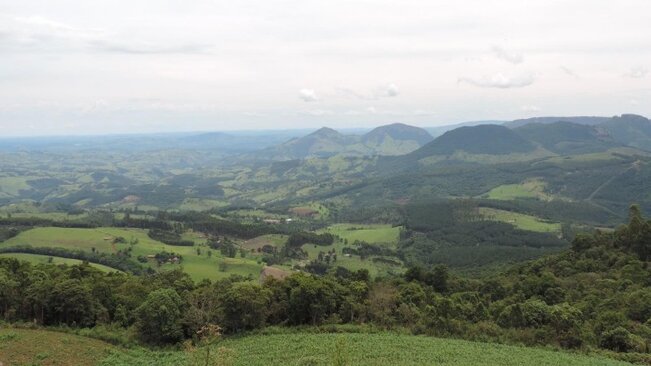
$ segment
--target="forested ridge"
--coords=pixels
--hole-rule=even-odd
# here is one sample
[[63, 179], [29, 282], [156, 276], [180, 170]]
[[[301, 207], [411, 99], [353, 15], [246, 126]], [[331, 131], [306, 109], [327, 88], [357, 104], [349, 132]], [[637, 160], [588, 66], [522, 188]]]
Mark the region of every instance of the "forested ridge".
[[217, 324], [230, 334], [276, 325], [286, 326], [336, 324], [366, 324], [385, 329], [408, 329], [411, 333], [533, 345], [552, 345], [565, 348], [610, 350], [629, 360], [648, 363], [651, 338], [651, 222], [645, 219], [635, 205], [630, 210], [629, 223], [610, 233], [578, 234], [569, 250], [512, 267], [502, 273], [475, 279], [453, 276], [444, 265], [427, 270], [412, 266], [404, 275], [372, 280], [365, 270], [350, 271], [340, 267], [333, 268], [325, 276], [297, 273], [282, 281], [271, 279], [259, 284], [237, 276], [213, 282], [194, 283], [188, 275], [179, 270], [145, 274], [141, 276], [118, 273], [103, 273], [85, 265], [71, 266], [35, 265], [8, 258], [0, 258], [0, 309], [5, 322], [32, 322], [45, 326], [102, 327], [147, 344], [158, 345], [173, 344], [192, 337], [206, 324]]

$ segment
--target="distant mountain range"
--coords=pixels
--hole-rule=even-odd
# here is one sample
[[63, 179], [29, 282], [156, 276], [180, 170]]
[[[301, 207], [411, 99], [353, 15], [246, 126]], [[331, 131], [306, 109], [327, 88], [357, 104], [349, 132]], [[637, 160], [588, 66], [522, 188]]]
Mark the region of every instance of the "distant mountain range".
[[244, 159], [281, 161], [317, 157], [329, 157], [340, 154], [348, 156], [396, 156], [409, 154], [413, 158], [431, 156], [450, 156], [458, 153], [501, 156], [516, 153], [521, 154], [533, 151], [561, 155], [603, 151], [618, 146], [628, 146], [644, 150], [651, 151], [651, 122], [646, 117], [630, 114], [612, 117], [586, 116], [552, 117], [539, 117], [509, 121], [474, 121], [444, 126], [423, 128], [396, 123], [378, 127], [365, 133], [363, 129], [346, 129], [345, 133], [326, 127], [313, 131], [306, 129], [162, 134], [65, 137], [0, 138], [0, 151], [64, 151], [84, 148], [132, 151], [157, 151], [170, 148], [200, 150], [229, 157], [234, 162]]
[[558, 122], [569, 122], [577, 124], [586, 125], [597, 125], [605, 122], [611, 118], [607, 117], [584, 116], [572, 116], [568, 117], [536, 117], [525, 119], [519, 119], [512, 121], [503, 123], [506, 126], [512, 128], [520, 127], [525, 125], [534, 123], [543, 124], [548, 124]]
[[559, 121], [552, 122], [552, 119], [542, 118], [531, 119], [525, 124], [518, 123], [512, 128], [501, 125], [482, 125], [461, 127], [448, 131], [420, 148], [399, 158], [398, 161], [406, 166], [416, 161], [430, 157], [478, 160], [480, 156], [492, 155], [507, 162], [514, 153], [521, 156], [518, 160], [557, 155], [572, 155], [601, 152], [618, 147], [628, 147], [651, 151], [651, 121], [642, 116], [632, 115], [623, 115], [618, 117], [602, 118], [600, 124], [587, 124], [588, 119], [579, 119], [585, 123], [566, 122], [564, 117]]
[[448, 157], [460, 153], [475, 155], [493, 155], [526, 154], [535, 151], [539, 156], [580, 154], [604, 151], [617, 147], [628, 146], [651, 151], [651, 122], [645, 117], [630, 114], [614, 117], [540, 117], [495, 124], [490, 124], [488, 120], [441, 127], [438, 131], [446, 131], [434, 139], [426, 129], [398, 123], [378, 127], [362, 135], [345, 135], [333, 129], [325, 127], [304, 136], [291, 139], [283, 143], [254, 152], [256, 158], [266, 160], [286, 160], [303, 159], [311, 157], [330, 157], [335, 155], [358, 156], [395, 156], [406, 155], [410, 159], [419, 160], [429, 156], [443, 156]]
[[378, 127], [363, 135], [345, 135], [333, 129], [324, 127], [303, 137], [292, 139], [282, 144], [259, 151], [255, 155], [260, 158], [275, 160], [283, 160], [302, 159], [310, 157], [328, 157], [340, 154], [357, 156], [372, 155], [402, 155], [418, 149], [433, 139], [425, 129], [398, 123]]

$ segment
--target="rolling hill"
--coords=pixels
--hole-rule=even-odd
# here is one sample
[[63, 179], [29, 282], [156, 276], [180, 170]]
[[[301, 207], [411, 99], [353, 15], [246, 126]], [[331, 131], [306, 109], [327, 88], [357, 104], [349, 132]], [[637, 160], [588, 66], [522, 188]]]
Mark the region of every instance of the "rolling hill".
[[458, 151], [462, 151], [473, 154], [504, 155], [514, 153], [524, 153], [532, 151], [536, 148], [534, 145], [510, 129], [499, 125], [482, 125], [471, 127], [463, 127], [447, 132], [441, 136], [417, 150], [407, 155], [413, 159], [421, 159], [429, 156], [438, 155], [451, 155]]
[[379, 155], [398, 155], [408, 153], [419, 148], [432, 140], [432, 136], [424, 129], [399, 123], [387, 125], [378, 127], [369, 132], [361, 137], [361, 143]]
[[602, 123], [598, 127], [609, 134], [615, 140], [623, 144], [646, 150], [651, 150], [651, 121], [648, 119], [642, 116], [630, 114], [625, 114], [623, 115], [614, 117]]

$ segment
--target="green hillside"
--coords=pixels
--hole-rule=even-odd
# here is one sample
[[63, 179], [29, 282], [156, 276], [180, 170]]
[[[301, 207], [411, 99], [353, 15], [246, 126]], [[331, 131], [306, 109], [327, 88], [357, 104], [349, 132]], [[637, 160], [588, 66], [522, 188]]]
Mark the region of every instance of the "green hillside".
[[533, 123], [515, 129], [515, 132], [527, 140], [535, 142], [539, 144], [546, 149], [559, 154], [580, 154], [603, 151], [619, 145], [610, 136], [602, 134], [594, 127], [567, 122], [556, 122], [548, 124]]
[[418, 159], [434, 155], [450, 155], [459, 150], [474, 154], [504, 155], [514, 153], [523, 153], [535, 150], [533, 144], [506, 127], [495, 125], [481, 125], [472, 127], [463, 127], [447, 132], [421, 148], [406, 156], [413, 158]]
[[651, 150], [651, 121], [645, 117], [629, 114], [625, 114], [625, 115], [613, 117], [599, 125], [599, 127], [608, 133], [617, 141], [623, 144], [647, 150]]

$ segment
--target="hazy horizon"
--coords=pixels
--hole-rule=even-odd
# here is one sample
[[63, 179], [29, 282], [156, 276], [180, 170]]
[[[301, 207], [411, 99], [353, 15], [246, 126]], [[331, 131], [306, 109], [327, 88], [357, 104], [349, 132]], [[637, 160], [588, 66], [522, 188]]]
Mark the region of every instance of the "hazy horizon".
[[608, 1], [460, 1], [453, 4], [435, 1], [336, 1], [332, 2], [298, 1], [181, 2], [177, 1], [98, 1], [94, 2], [26, 0], [0, 3], [0, 125], [2, 136], [89, 135], [201, 131], [309, 129], [323, 126], [367, 128], [397, 122], [426, 128], [478, 120], [509, 120], [538, 116], [651, 114], [651, 24], [644, 10], [649, 3], [641, 0]]

